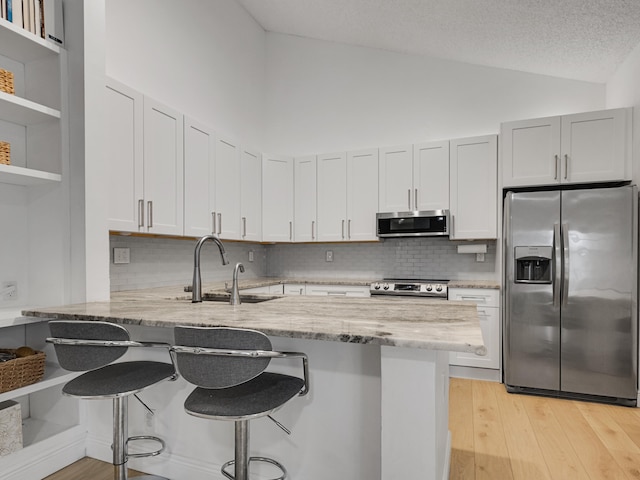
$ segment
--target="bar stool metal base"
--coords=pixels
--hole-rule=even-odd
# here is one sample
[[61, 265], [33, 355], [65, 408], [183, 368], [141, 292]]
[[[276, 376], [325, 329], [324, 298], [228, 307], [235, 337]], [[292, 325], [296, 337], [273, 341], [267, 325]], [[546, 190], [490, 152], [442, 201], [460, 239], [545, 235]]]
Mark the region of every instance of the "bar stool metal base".
[[[282, 475], [280, 476], [270, 480], [286, 480], [287, 472], [284, 466], [278, 462], [270, 458], [264, 457], [249, 457], [249, 463], [256, 461], [262, 462], [269, 463], [275, 466], [282, 471]], [[235, 459], [227, 462], [222, 466], [221, 471], [227, 478], [231, 480], [235, 480], [235, 477], [230, 473], [226, 471], [227, 468], [235, 464]], [[136, 477], [136, 480], [139, 478], [141, 477]]]
[[[221, 471], [224, 476], [231, 480], [249, 480], [249, 465], [251, 461], [269, 463], [277, 467], [282, 473], [282, 475], [270, 480], [284, 480], [287, 475], [286, 470], [282, 464], [272, 459], [265, 457], [249, 457], [249, 420], [235, 420], [235, 456], [234, 460], [228, 461], [222, 466]], [[234, 475], [225, 470], [232, 465], [234, 466]]]

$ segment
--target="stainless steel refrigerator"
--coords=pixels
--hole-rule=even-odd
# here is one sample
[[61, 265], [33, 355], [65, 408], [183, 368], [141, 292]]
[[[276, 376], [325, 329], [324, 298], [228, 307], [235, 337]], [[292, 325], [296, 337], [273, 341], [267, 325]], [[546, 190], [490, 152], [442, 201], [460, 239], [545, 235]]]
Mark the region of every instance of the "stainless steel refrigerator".
[[504, 382], [508, 391], [586, 398], [635, 405], [637, 399], [638, 335], [637, 296], [638, 194], [635, 185], [609, 188], [511, 192], [505, 196], [504, 213], [505, 279], [503, 353]]

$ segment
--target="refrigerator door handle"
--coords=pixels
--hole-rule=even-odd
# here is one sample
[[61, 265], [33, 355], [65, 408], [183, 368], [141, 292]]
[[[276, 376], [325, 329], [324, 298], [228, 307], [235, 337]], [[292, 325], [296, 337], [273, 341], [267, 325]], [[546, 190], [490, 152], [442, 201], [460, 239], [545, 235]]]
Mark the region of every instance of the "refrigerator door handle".
[[562, 223], [562, 259], [563, 263], [562, 268], [562, 278], [563, 276], [561, 292], [562, 300], [562, 306], [566, 306], [568, 302], [569, 280], [569, 264], [570, 260], [569, 255], [569, 247], [568, 242], [569, 236], [567, 223]]
[[554, 223], [554, 236], [553, 240], [554, 250], [554, 268], [553, 291], [553, 307], [558, 308], [560, 307], [562, 272], [563, 250], [561, 245], [562, 241], [561, 229], [559, 223]]

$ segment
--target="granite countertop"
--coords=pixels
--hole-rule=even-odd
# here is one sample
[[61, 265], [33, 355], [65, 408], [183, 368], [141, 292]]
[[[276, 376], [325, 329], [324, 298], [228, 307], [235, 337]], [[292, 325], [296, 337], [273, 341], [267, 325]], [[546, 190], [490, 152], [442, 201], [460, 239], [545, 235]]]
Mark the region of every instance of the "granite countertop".
[[[240, 289], [244, 289], [281, 284], [302, 284], [333, 285], [368, 286], [377, 279], [359, 279], [329, 278], [318, 279], [310, 278], [290, 278], [268, 277], [261, 277], [252, 279], [244, 279], [239, 281], [239, 285]], [[466, 288], [489, 289], [500, 289], [500, 282], [492, 280], [450, 280], [448, 284], [449, 288]], [[225, 287], [223, 281], [216, 285], [211, 287], [217, 290]]]
[[[234, 307], [225, 302], [207, 301], [192, 305], [190, 293], [184, 293], [184, 287], [162, 287], [152, 289], [112, 293], [110, 301], [42, 308], [25, 309], [23, 315], [45, 318], [83, 320], [101, 320], [124, 324], [160, 327], [172, 327], [176, 325], [209, 326], [224, 326], [255, 329], [274, 336], [427, 349], [469, 352], [481, 355], [486, 354], [475, 303], [468, 302], [405, 298], [342, 298], [313, 296], [245, 295], [246, 302]], [[224, 296], [224, 282], [203, 286], [203, 296]], [[264, 285], [254, 285], [250, 279], [240, 283], [241, 289]], [[249, 303], [250, 300], [270, 299], [261, 303]]]

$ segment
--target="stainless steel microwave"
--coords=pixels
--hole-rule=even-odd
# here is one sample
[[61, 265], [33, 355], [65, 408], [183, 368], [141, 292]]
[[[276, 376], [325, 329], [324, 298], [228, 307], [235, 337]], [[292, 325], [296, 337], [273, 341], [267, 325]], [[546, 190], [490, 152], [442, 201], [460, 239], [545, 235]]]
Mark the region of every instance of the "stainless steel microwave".
[[377, 233], [377, 237], [404, 237], [427, 236], [449, 236], [449, 210], [435, 210], [431, 211], [416, 211], [385, 213], [376, 213]]

